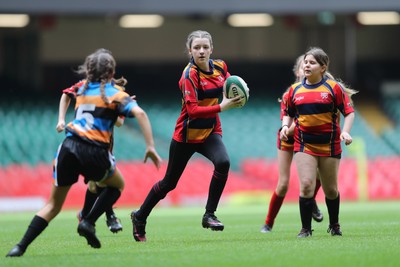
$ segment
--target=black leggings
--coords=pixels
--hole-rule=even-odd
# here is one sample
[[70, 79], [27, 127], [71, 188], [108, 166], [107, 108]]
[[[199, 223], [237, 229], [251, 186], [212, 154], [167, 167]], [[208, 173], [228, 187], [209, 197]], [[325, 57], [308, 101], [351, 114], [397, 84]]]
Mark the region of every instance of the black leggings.
[[194, 144], [190, 143], [182, 143], [172, 140], [170, 145], [168, 166], [164, 178], [156, 183], [153, 186], [137, 214], [138, 217], [144, 220], [147, 218], [154, 206], [172, 190], [176, 188], [178, 182], [189, 160], [195, 152], [200, 153], [212, 162], [214, 166], [214, 170], [209, 189], [208, 200], [206, 206], [206, 211], [212, 213], [216, 210], [218, 204], [226, 183], [230, 166], [230, 160], [221, 136], [217, 134], [211, 134], [204, 143], [198, 143]]

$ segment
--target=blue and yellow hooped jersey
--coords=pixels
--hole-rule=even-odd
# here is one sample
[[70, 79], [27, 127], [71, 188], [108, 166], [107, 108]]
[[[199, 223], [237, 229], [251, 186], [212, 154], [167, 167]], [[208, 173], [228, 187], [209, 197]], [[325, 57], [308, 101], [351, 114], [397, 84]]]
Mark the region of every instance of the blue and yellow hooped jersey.
[[118, 116], [133, 117], [131, 110], [134, 107], [138, 105], [135, 101], [131, 99], [129, 95], [110, 83], [107, 83], [104, 87], [106, 97], [110, 100], [110, 104], [105, 103], [101, 97], [100, 88], [100, 83], [89, 83], [88, 87], [81, 96], [79, 93], [83, 91], [84, 85], [79, 88], [77, 98], [76, 96], [75, 115], [74, 120], [68, 124], [66, 130], [67, 136], [75, 136], [80, 138], [85, 141], [92, 143], [96, 145], [109, 148], [111, 138], [113, 131], [114, 124]]

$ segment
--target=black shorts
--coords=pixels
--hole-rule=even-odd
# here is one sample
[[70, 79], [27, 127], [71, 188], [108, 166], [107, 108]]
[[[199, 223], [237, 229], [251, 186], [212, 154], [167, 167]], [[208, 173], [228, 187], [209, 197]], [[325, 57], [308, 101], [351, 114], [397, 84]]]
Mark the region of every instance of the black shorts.
[[97, 146], [84, 141], [76, 137], [67, 137], [60, 146], [55, 157], [53, 165], [53, 172], [54, 184], [57, 186], [68, 186], [77, 182], [80, 175], [84, 176], [86, 184], [89, 180], [96, 181], [100, 181], [110, 176], [115, 170], [115, 160], [110, 151], [106, 148]]

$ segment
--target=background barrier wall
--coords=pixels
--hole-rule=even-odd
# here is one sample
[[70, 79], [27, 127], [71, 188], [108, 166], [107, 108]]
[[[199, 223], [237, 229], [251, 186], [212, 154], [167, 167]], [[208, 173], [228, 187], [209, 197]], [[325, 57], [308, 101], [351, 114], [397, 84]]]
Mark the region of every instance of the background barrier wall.
[[[400, 198], [400, 182], [398, 177], [400, 162], [400, 157], [383, 157], [368, 161], [368, 178], [366, 192], [360, 192], [360, 185], [363, 181], [358, 180], [357, 163], [354, 159], [342, 159], [339, 174], [339, 188], [342, 201], [377, 200], [392, 200]], [[27, 209], [38, 209], [49, 196], [52, 182], [52, 166], [47, 164], [41, 164], [34, 166], [24, 164], [12, 165], [0, 168], [0, 208], [4, 211]], [[241, 163], [240, 169], [236, 171], [231, 171], [222, 200], [225, 204], [240, 204], [255, 203], [267, 205], [270, 196], [275, 188], [278, 175], [278, 165], [275, 159], [247, 159]], [[176, 189], [169, 194], [159, 205], [167, 205], [182, 206], [193, 205], [205, 205], [209, 183], [213, 170], [212, 165], [201, 159], [193, 159], [188, 165]], [[118, 166], [124, 176], [126, 183], [125, 190], [116, 204], [117, 207], [128, 206], [138, 206], [143, 201], [153, 184], [163, 177], [166, 167], [165, 162], [159, 171], [150, 163], [145, 164], [136, 161], [130, 162], [119, 162]], [[81, 177], [80, 181], [73, 186], [66, 200], [65, 208], [80, 208], [83, 204], [86, 187]], [[289, 188], [285, 201], [293, 202], [298, 201], [299, 189], [299, 183], [294, 164]], [[317, 201], [324, 202], [324, 195], [321, 189], [317, 196]], [[361, 199], [365, 193], [368, 199]], [[20, 201], [25, 201], [23, 205]]]

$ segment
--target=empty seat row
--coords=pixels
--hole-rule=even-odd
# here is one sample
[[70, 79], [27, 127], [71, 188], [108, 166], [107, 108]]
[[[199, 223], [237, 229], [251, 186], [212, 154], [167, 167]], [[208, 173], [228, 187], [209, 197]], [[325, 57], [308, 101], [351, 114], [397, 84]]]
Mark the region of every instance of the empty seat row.
[[[23, 163], [36, 164], [42, 162], [51, 162], [57, 147], [64, 137], [63, 133], [58, 134], [55, 129], [58, 117], [58, 102], [52, 103], [15, 102], [17, 103], [3, 103], [0, 108], [0, 148], [1, 154], [0, 165], [6, 165], [12, 163]], [[250, 102], [242, 108], [229, 110], [220, 114], [223, 131], [223, 139], [230, 155], [233, 168], [238, 169], [241, 162], [247, 158], [275, 158], [277, 154], [276, 149], [276, 135], [281, 123], [279, 119], [280, 115], [279, 103], [274, 100]], [[399, 150], [398, 142], [400, 131], [386, 132], [381, 136], [377, 136], [358, 113], [352, 130], [352, 135], [354, 139], [362, 140], [365, 146], [365, 153], [370, 159], [382, 155], [386, 156], [395, 155]], [[167, 158], [169, 145], [174, 129], [175, 123], [180, 111], [180, 107], [157, 103], [142, 106], [147, 112], [152, 124], [153, 132], [158, 151], [163, 158]], [[140, 129], [136, 121], [131, 119], [126, 119], [124, 126], [115, 128], [115, 139], [114, 152], [118, 160], [129, 160], [142, 159], [145, 147]], [[350, 150], [345, 147], [343, 156], [352, 156]], [[67, 115], [67, 120], [74, 118], [72, 109]]]

